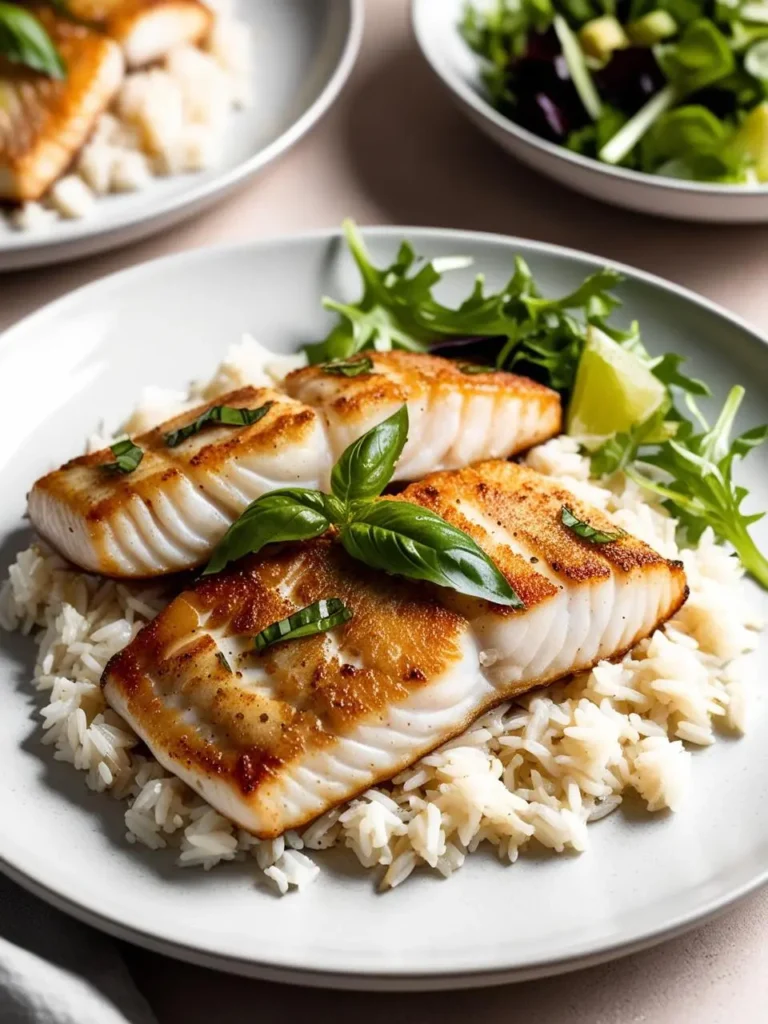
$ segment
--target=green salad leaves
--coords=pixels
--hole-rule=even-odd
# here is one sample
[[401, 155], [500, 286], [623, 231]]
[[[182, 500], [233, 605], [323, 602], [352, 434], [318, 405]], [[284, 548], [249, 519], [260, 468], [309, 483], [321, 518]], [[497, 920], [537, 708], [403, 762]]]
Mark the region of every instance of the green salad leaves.
[[768, 181], [768, 4], [759, 0], [633, 0], [626, 6], [612, 0], [497, 0], [494, 5], [468, 3], [458, 28], [467, 44], [480, 58], [482, 75], [491, 104], [525, 128], [572, 151], [611, 164], [670, 177], [727, 184]]
[[[746, 493], [733, 479], [734, 464], [767, 438], [768, 428], [758, 427], [730, 440], [730, 433], [744, 391], [734, 388], [711, 429], [695, 402], [711, 397], [708, 385], [685, 372], [683, 358], [673, 353], [653, 357], [642, 342], [638, 323], [619, 330], [609, 319], [620, 303], [614, 291], [622, 276], [609, 268], [594, 273], [559, 297], [542, 296], [526, 263], [518, 257], [506, 282], [497, 290], [489, 289], [478, 275], [463, 301], [449, 307], [433, 294], [447, 269], [466, 268], [466, 259], [420, 259], [405, 241], [394, 263], [384, 268], [375, 267], [354, 224], [345, 222], [344, 231], [365, 286], [360, 303], [324, 303], [339, 313], [339, 321], [325, 340], [308, 347], [309, 356], [322, 363], [341, 345], [346, 358], [355, 351], [396, 348], [438, 352], [484, 366], [492, 358], [497, 369], [521, 371], [559, 391], [566, 405], [571, 432], [589, 448], [593, 473], [605, 477], [622, 470], [663, 499], [692, 543], [710, 525], [719, 539], [731, 543], [745, 566], [763, 586], [768, 587], [768, 564], [750, 538], [749, 527], [763, 516], [742, 511]], [[364, 438], [354, 444], [335, 469], [334, 497], [324, 496], [312, 511], [318, 532], [344, 519], [337, 508], [328, 512], [327, 502], [369, 498], [390, 470], [387, 464], [365, 495], [354, 490], [357, 473], [349, 469], [354, 450], [375, 450], [374, 463], [397, 450], [403, 435], [390, 422], [387, 442]], [[369, 564], [388, 568], [376, 543], [391, 543], [401, 525], [395, 513], [369, 512], [360, 517], [366, 526], [342, 531], [346, 547]], [[297, 508], [297, 520], [305, 524], [311, 513]], [[415, 520], [410, 543], [418, 544]], [[599, 426], [597, 432], [585, 429], [591, 422]], [[224, 565], [217, 554], [211, 565]], [[366, 331], [355, 330], [364, 318]]]
[[214, 573], [246, 554], [259, 552], [267, 543], [310, 539], [333, 529], [345, 550], [354, 558], [375, 569], [447, 587], [462, 593], [518, 608], [523, 604], [497, 567], [470, 536], [427, 509], [402, 500], [378, 498], [392, 476], [408, 435], [408, 413], [405, 405], [348, 447], [332, 470], [330, 495], [307, 489], [287, 489], [270, 492], [255, 500], [231, 527], [215, 551], [204, 573]]

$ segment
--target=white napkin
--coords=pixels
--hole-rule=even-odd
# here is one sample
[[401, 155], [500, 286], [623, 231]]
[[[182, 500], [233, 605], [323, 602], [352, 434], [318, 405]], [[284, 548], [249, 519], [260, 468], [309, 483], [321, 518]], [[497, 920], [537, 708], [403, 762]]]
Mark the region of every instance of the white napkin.
[[6, 879], [0, 877], [0, 1023], [5, 1024], [157, 1024], [156, 1018], [135, 985], [124, 963], [116, 942], [51, 908]]

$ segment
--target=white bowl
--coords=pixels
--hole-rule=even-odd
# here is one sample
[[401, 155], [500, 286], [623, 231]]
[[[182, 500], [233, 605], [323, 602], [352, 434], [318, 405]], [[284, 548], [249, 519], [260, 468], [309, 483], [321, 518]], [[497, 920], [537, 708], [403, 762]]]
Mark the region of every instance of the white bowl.
[[768, 185], [738, 186], [691, 182], [645, 174], [601, 163], [544, 140], [497, 112], [486, 99], [480, 76], [480, 62], [463, 41], [457, 27], [467, 0], [412, 0], [412, 22], [418, 44], [429, 65], [465, 113], [488, 135], [514, 156], [535, 169], [569, 187], [597, 199], [645, 213], [694, 221], [733, 223], [768, 223]]

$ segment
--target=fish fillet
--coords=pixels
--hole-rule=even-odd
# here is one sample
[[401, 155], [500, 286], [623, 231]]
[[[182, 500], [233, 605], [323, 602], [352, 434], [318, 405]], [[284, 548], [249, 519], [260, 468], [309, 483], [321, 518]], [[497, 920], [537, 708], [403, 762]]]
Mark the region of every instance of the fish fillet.
[[56, 80], [0, 58], [0, 198], [22, 201], [38, 200], [65, 170], [88, 137], [98, 118], [117, 92], [124, 76], [124, 63], [120, 47], [113, 41], [83, 26], [53, 15], [48, 9], [35, 10], [58, 49], [68, 71], [64, 80]]
[[67, 8], [73, 16], [93, 23], [121, 45], [129, 68], [140, 66], [159, 60], [177, 45], [199, 43], [211, 28], [213, 15], [208, 7], [197, 0], [67, 0]]
[[[561, 419], [559, 395], [533, 382], [507, 373], [466, 375], [442, 358], [402, 353], [375, 355], [376, 373], [364, 378], [339, 378], [313, 368], [288, 377], [286, 394], [270, 388], [246, 388], [224, 395], [134, 440], [146, 453], [138, 471], [125, 475], [108, 473], [103, 466], [115, 460], [109, 449], [74, 461], [36, 482], [29, 497], [29, 515], [36, 529], [67, 558], [87, 570], [118, 577], [144, 577], [182, 570], [204, 563], [228, 527], [252, 500], [274, 487], [301, 486], [327, 489], [331, 466], [350, 442], [407, 401], [412, 418], [408, 442], [395, 474], [395, 480], [415, 479], [427, 467], [453, 467], [493, 455], [510, 455], [558, 432]], [[269, 400], [276, 403], [266, 418], [251, 427], [206, 429], [172, 450], [164, 445], [162, 434], [190, 421], [215, 403], [254, 408]]]
[[[109, 449], [81, 457], [37, 481], [29, 496], [29, 515], [36, 529], [70, 560], [89, 571], [120, 577], [146, 577], [180, 570], [206, 562], [214, 544], [254, 498], [267, 491], [286, 486], [318, 487], [329, 470], [325, 434], [319, 415], [273, 388], [243, 388], [181, 415], [135, 440], [145, 453], [139, 467], [130, 474], [112, 473], [103, 467], [115, 459]], [[164, 442], [164, 434], [187, 424], [213, 405], [224, 404], [237, 408], [256, 409], [269, 402], [273, 403], [263, 419], [247, 427], [209, 426], [172, 449]]]
[[374, 364], [373, 373], [349, 378], [326, 373], [321, 366], [301, 369], [287, 375], [285, 389], [296, 398], [324, 412], [334, 459], [356, 438], [407, 403], [410, 423], [409, 438], [396, 470], [395, 480], [413, 480], [435, 470], [459, 468], [482, 459], [507, 457], [556, 435], [561, 429], [561, 405], [558, 393], [529, 379], [501, 371], [482, 373], [464, 373], [457, 363], [437, 356], [396, 351], [380, 353], [366, 353]]
[[[435, 509], [466, 528], [495, 560], [525, 602], [524, 609], [504, 608], [438, 588], [385, 576], [352, 561], [338, 544], [328, 539], [271, 549], [181, 594], [108, 665], [102, 679], [107, 700], [131, 725], [159, 761], [233, 821], [263, 838], [297, 827], [395, 774], [463, 730], [487, 709], [522, 692], [623, 653], [675, 612], [688, 595], [683, 569], [628, 534], [609, 544], [593, 545], [575, 535], [560, 522], [563, 503], [597, 528], [616, 530], [604, 514], [590, 508], [551, 481], [513, 463], [488, 462], [474, 469], [438, 474], [404, 491], [404, 497]], [[329, 632], [255, 652], [251, 638], [268, 625], [317, 600], [340, 597], [355, 614], [349, 622]]]

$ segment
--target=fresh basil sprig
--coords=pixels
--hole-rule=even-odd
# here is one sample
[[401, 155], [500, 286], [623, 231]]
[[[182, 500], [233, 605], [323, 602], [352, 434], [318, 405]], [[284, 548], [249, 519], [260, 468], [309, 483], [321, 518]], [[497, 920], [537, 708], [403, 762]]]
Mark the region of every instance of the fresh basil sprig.
[[215, 551], [205, 573], [214, 573], [247, 554], [259, 552], [267, 543], [310, 539], [335, 526], [341, 546], [354, 558], [375, 569], [447, 587], [462, 593], [518, 608], [524, 605], [498, 568], [470, 536], [426, 508], [404, 501], [378, 498], [391, 479], [408, 436], [408, 406], [404, 406], [347, 447], [331, 473], [331, 496], [315, 490], [297, 489], [273, 491], [255, 500], [229, 529]]
[[135, 471], [144, 457], [144, 451], [129, 439], [124, 439], [113, 444], [109, 447], [115, 457], [115, 462], [103, 464], [102, 468], [110, 472], [125, 474]]
[[267, 544], [311, 539], [321, 535], [329, 529], [339, 515], [332, 498], [316, 490], [301, 488], [290, 488], [271, 491], [252, 502], [241, 516], [232, 524], [214, 552], [204, 572], [208, 574], [218, 572], [231, 562], [258, 551]]
[[322, 367], [323, 372], [327, 374], [352, 378], [360, 376], [369, 375], [373, 372], [374, 365], [371, 359], [366, 356], [356, 358], [347, 360], [340, 359], [324, 364]]
[[66, 68], [56, 47], [42, 23], [34, 14], [15, 3], [0, 2], [0, 54], [13, 63], [25, 66], [55, 79], [64, 79], [66, 75]]
[[262, 651], [276, 643], [315, 635], [343, 624], [353, 618], [353, 613], [338, 597], [320, 600], [303, 608], [289, 616], [270, 625], [254, 637], [254, 645], [257, 651]]
[[237, 408], [224, 405], [214, 406], [196, 418], [193, 422], [164, 435], [164, 442], [169, 447], [176, 447], [186, 439], [196, 434], [208, 424], [212, 424], [237, 427], [252, 425], [264, 417], [274, 403], [268, 402], [253, 410], [245, 408]]
[[571, 509], [564, 505], [561, 511], [561, 522], [570, 530], [583, 539], [596, 544], [603, 544], [610, 543], [622, 537], [622, 531], [612, 532], [603, 531], [578, 518]]

